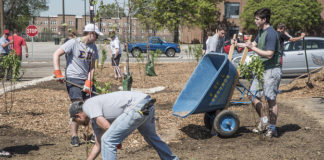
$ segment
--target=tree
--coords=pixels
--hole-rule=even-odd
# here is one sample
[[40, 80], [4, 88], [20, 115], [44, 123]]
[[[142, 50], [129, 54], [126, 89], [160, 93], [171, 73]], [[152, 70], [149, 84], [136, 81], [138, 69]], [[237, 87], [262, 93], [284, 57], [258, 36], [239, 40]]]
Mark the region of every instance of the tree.
[[174, 42], [179, 42], [179, 30], [180, 26], [193, 26], [195, 25], [200, 27], [203, 29], [214, 28], [215, 25], [218, 24], [220, 14], [219, 12], [219, 8], [216, 7], [218, 3], [222, 2], [224, 0], [133, 0], [136, 5], [135, 15], [141, 21], [149, 24], [156, 30], [163, 28], [167, 28], [169, 30], [174, 32]]
[[277, 24], [281, 22], [286, 24], [287, 28], [294, 34], [300, 30], [305, 31], [310, 33], [312, 32], [316, 32], [316, 28], [322, 24], [322, 20], [320, 14], [323, 8], [320, 3], [316, 0], [288, 0], [284, 1], [280, 0], [248, 0], [240, 19], [245, 30], [250, 33], [256, 33], [257, 29], [254, 20], [254, 12], [259, 9], [265, 7], [270, 8], [272, 13], [271, 18], [271, 23], [273, 26], [277, 26]]
[[98, 13], [100, 14], [101, 18], [105, 18], [118, 17], [118, 13], [119, 15], [119, 17], [126, 17], [126, 14], [124, 12], [124, 8], [120, 7], [119, 8], [119, 12], [117, 6], [114, 2], [113, 4], [100, 5], [99, 8]]
[[23, 30], [28, 24], [29, 20], [31, 20], [33, 16], [35, 16], [39, 15], [39, 12], [43, 10], [47, 10], [48, 9], [47, 2], [46, 0], [4, 0], [4, 23], [6, 27], [6, 28], [13, 29]]

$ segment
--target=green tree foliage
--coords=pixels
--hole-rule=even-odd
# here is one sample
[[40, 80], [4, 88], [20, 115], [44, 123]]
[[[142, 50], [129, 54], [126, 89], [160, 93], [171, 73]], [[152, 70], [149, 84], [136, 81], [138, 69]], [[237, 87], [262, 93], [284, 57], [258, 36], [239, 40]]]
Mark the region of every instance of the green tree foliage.
[[288, 28], [293, 34], [300, 30], [310, 32], [320, 25], [322, 22], [320, 15], [323, 8], [320, 3], [316, 0], [284, 0], [286, 1], [280, 0], [248, 0], [243, 12], [241, 15], [240, 19], [245, 30], [251, 33], [256, 33], [257, 29], [254, 20], [254, 12], [259, 9], [265, 7], [270, 8], [272, 13], [271, 17], [271, 21], [270, 21], [273, 26], [277, 26], [277, 24], [281, 22], [286, 24]]
[[[105, 4], [107, 5], [100, 4], [98, 12], [101, 18], [105, 18], [118, 17], [118, 13], [119, 13], [119, 18], [120, 17], [126, 17], [126, 15], [124, 11], [124, 8], [117, 6], [114, 2], [113, 4]], [[118, 7], [119, 7], [119, 12], [118, 11]], [[102, 4], [102, 1], [101, 2]]]
[[47, 2], [47, 0], [3, 0], [4, 2], [4, 21], [6, 28], [13, 29], [23, 30], [28, 24], [29, 20], [31, 20], [33, 16], [35, 16], [39, 15], [39, 12], [48, 9]]
[[135, 15], [141, 22], [145, 24], [149, 24], [153, 30], [158, 30], [162, 28], [166, 28], [171, 31], [174, 31], [174, 42], [179, 42], [179, 30], [180, 26], [191, 26], [195, 25], [200, 27], [204, 29], [211, 28], [211, 26], [217, 24], [217, 21], [219, 21], [219, 8], [216, 7], [218, 3], [222, 2], [224, 0], [132, 0], [134, 4], [135, 11]]

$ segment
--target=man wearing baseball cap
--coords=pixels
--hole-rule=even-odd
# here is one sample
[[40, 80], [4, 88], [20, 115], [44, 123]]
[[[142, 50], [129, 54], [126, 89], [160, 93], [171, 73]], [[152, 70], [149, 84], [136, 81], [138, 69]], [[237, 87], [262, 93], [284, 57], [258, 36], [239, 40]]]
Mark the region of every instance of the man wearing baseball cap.
[[[10, 46], [13, 42], [13, 40], [10, 41], [8, 38], [9, 36], [9, 32], [10, 34], [9, 30], [5, 29], [7, 30], [4, 30], [3, 36], [0, 39], [0, 62], [2, 61], [3, 57], [8, 55], [10, 50]], [[2, 68], [0, 68], [0, 78], [3, 78], [4, 69]]]
[[[83, 86], [83, 89], [72, 85], [67, 83], [66, 85], [67, 89], [71, 102], [79, 101], [83, 101], [91, 96], [90, 89], [95, 90], [93, 84], [93, 80], [95, 61], [98, 57], [98, 51], [95, 42], [100, 34], [101, 37], [104, 34], [99, 31], [98, 27], [93, 24], [89, 24], [85, 26], [85, 28], [82, 37], [71, 39], [65, 43], [58, 49], [54, 52], [53, 56], [54, 74], [57, 81], [63, 82], [65, 79], [76, 84]], [[78, 128], [78, 124], [74, 121], [70, 121], [72, 137], [71, 141], [71, 145], [75, 147], [80, 145], [80, 141], [77, 132]], [[66, 59], [66, 63], [65, 78], [63, 75], [60, 68], [60, 56], [65, 55]]]
[[102, 159], [107, 160], [117, 160], [117, 146], [122, 143], [122, 141], [136, 129], [137, 129], [147, 142], [149, 144], [155, 149], [162, 160], [178, 160], [177, 156], [173, 154], [167, 144], [160, 139], [156, 133], [155, 127], [154, 108], [155, 99], [153, 99], [148, 95], [140, 92], [128, 91], [119, 91], [93, 97], [87, 100], [84, 104], [81, 102], [76, 102], [72, 103], [69, 109], [70, 116], [73, 120], [82, 125], [87, 125], [91, 121], [93, 130], [96, 135], [95, 143], [87, 159], [89, 160], [95, 159], [99, 154], [101, 150], [102, 154]]

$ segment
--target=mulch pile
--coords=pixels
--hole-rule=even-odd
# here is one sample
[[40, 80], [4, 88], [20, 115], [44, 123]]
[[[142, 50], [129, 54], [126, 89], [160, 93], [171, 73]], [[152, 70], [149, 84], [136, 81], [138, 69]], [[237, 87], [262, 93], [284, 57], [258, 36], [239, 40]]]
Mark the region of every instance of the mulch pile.
[[[70, 104], [70, 101], [64, 85], [54, 81], [51, 81], [26, 89], [13, 92], [14, 96], [14, 103], [10, 114], [5, 114], [4, 95], [0, 95], [0, 127], [5, 125], [41, 133], [51, 137], [70, 137], [68, 108]], [[156, 63], [155, 70], [158, 76], [154, 77], [144, 76], [144, 70], [145, 64], [131, 64], [130, 69], [133, 74], [133, 88], [148, 88], [160, 86], [164, 86], [165, 90], [151, 95], [158, 100], [156, 104], [157, 131], [161, 138], [168, 143], [178, 141], [189, 135], [179, 131], [185, 129], [193, 123], [203, 126], [202, 118], [203, 114], [193, 115], [189, 116], [185, 121], [173, 116], [171, 112], [173, 104], [195, 68], [197, 64], [196, 62], [189, 62], [187, 63]], [[305, 95], [322, 96], [324, 92], [324, 71], [312, 75], [311, 81], [315, 87], [312, 89], [306, 88], [305, 79], [297, 80], [288, 85], [281, 87], [284, 96], [296, 97]], [[98, 69], [97, 81], [104, 82], [110, 82], [112, 86], [112, 91], [116, 91], [117, 87], [122, 85], [120, 81], [115, 80], [113, 74], [113, 69], [107, 65], [102, 70]], [[140, 134], [136, 131], [129, 136], [123, 143], [124, 149], [131, 148], [143, 147], [146, 143]], [[189, 130], [194, 133], [207, 135], [195, 135], [198, 137], [211, 136], [206, 134], [208, 132], [198, 132], [189, 128]], [[11, 93], [7, 93], [7, 102], [9, 102]], [[81, 138], [82, 131], [86, 129], [83, 127], [79, 128]], [[239, 110], [240, 108], [233, 107], [232, 110]], [[122, 71], [125, 64], [121, 64]]]
[[292, 98], [301, 98], [306, 96], [307, 94], [307, 97], [323, 97], [324, 93], [324, 71], [322, 68], [322, 70], [316, 73], [312, 74], [311, 75], [310, 81], [314, 88], [311, 88], [307, 86], [306, 82], [308, 81], [308, 77], [303, 78], [294, 80], [290, 84], [286, 85], [280, 87], [280, 89], [283, 93], [282, 96], [288, 96]]

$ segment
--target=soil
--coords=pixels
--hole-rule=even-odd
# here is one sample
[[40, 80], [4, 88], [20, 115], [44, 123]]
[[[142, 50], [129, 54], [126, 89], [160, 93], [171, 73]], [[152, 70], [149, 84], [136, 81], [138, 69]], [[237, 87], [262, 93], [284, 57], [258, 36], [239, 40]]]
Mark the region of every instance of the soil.
[[[171, 110], [174, 103], [195, 68], [197, 63], [192, 62], [188, 63], [157, 63], [155, 67], [156, 77], [144, 76], [144, 64], [131, 64], [130, 69], [133, 74], [133, 88], [148, 88], [160, 86], [164, 86], [165, 90], [152, 94], [157, 100], [156, 106], [157, 130], [158, 135], [169, 144], [172, 151], [184, 160], [249, 159], [324, 159], [324, 136], [323, 123], [311, 113], [300, 107], [306, 100], [308, 105], [312, 105], [312, 99], [316, 97], [320, 99], [324, 94], [324, 71], [312, 75], [311, 81], [316, 88], [310, 89], [305, 85], [305, 79], [297, 80], [290, 84], [279, 88], [283, 93], [278, 96], [279, 115], [277, 123], [279, 138], [267, 138], [251, 132], [258, 121], [258, 117], [250, 105], [232, 106], [228, 108], [236, 113], [240, 120], [240, 128], [234, 136], [227, 138], [210, 135], [203, 122], [203, 114], [195, 114], [183, 119], [172, 116]], [[10, 114], [4, 111], [10, 107], [10, 97], [11, 93], [7, 93], [7, 107], [4, 102], [4, 94], [0, 98], [0, 148], [11, 152], [15, 155], [11, 159], [23, 160], [63, 159], [86, 159], [86, 150], [91, 148], [92, 144], [87, 144], [82, 140], [83, 144], [79, 147], [71, 147], [69, 126], [68, 109], [70, 102], [64, 85], [54, 81], [50, 81], [13, 92], [14, 96], [14, 101]], [[159, 158], [154, 149], [147, 144], [139, 133], [135, 130], [123, 143], [123, 148], [118, 151], [118, 159], [150, 160]], [[110, 82], [112, 86], [111, 91], [116, 91], [121, 82], [114, 79], [112, 68], [107, 65], [102, 70], [98, 69], [97, 81], [104, 82]], [[86, 128], [80, 126], [79, 133], [80, 138], [86, 132]], [[239, 93], [235, 93], [236, 98]]]

